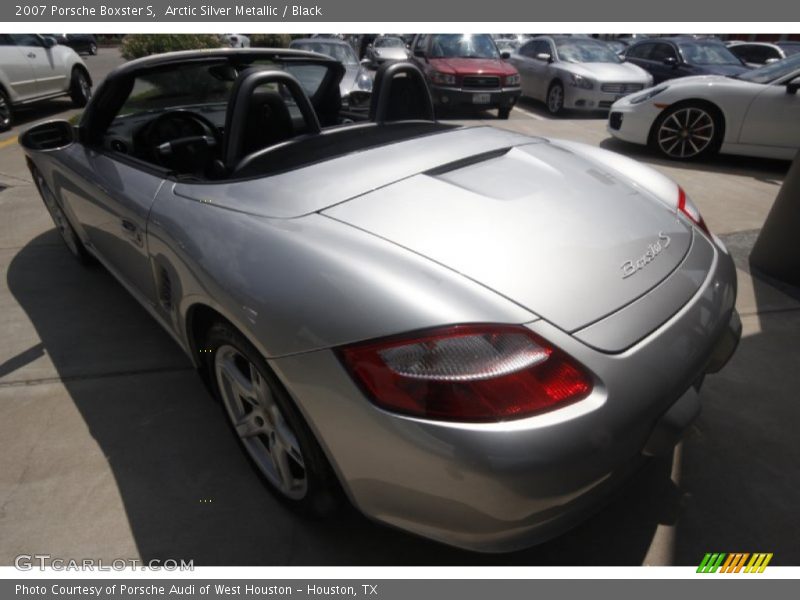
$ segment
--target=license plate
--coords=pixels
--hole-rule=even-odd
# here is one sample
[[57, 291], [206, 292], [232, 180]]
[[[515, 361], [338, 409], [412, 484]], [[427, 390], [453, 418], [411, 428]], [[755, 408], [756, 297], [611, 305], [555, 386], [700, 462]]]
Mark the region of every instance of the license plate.
[[473, 104], [486, 104], [490, 103], [491, 97], [487, 92], [483, 94], [473, 94], [472, 99]]

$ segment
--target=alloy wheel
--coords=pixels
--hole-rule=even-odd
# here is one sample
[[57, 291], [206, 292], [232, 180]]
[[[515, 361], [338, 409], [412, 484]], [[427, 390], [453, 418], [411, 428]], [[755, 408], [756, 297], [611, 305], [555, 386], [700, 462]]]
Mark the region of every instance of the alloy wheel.
[[4, 131], [11, 127], [11, 108], [9, 103], [4, 93], [0, 92], [0, 131]]
[[77, 256], [81, 254], [79, 242], [75, 233], [61, 208], [41, 175], [37, 170], [36, 177], [36, 184], [47, 209], [56, 227], [64, 242], [72, 253]]
[[308, 482], [304, 457], [296, 435], [283, 415], [268, 381], [242, 353], [231, 345], [222, 345], [216, 351], [214, 358], [214, 370], [222, 400], [237, 434], [260, 470], [272, 485], [286, 497], [297, 501], [304, 498], [308, 490]]
[[553, 114], [558, 114], [563, 108], [564, 98], [564, 94], [562, 86], [558, 84], [553, 84], [548, 92], [547, 101], [548, 110]]
[[685, 159], [695, 157], [709, 149], [714, 139], [716, 129], [714, 118], [706, 110], [696, 107], [684, 107], [676, 110], [664, 118], [658, 129], [656, 141], [660, 150], [666, 155], [672, 158]]

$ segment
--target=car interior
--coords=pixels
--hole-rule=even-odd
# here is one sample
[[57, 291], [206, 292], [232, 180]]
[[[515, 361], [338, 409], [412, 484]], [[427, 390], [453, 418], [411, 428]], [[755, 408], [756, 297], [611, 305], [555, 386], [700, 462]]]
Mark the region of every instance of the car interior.
[[456, 127], [436, 122], [430, 93], [421, 70], [409, 63], [393, 63], [382, 66], [376, 74], [369, 110], [355, 114], [343, 112], [338, 86], [343, 73], [340, 63], [304, 64], [253, 63], [236, 65], [218, 61], [212, 64], [167, 66], [145, 72], [105, 93], [91, 119], [95, 126], [87, 128], [87, 142], [101, 146], [104, 151], [165, 171], [167, 176], [183, 180], [214, 181], [261, 177], [369, 148]]

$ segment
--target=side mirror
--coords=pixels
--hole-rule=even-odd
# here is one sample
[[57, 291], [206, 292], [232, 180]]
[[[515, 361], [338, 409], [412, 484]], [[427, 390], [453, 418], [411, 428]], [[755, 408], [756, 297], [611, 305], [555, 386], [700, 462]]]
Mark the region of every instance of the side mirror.
[[511, 55], [510, 52], [509, 52], [506, 51], [501, 53], [501, 57], [503, 60], [507, 60], [509, 59]]
[[552, 57], [550, 53], [540, 53], [536, 54], [535, 58], [542, 61], [550, 62], [552, 61]]
[[678, 63], [678, 62], [677, 58], [673, 57], [667, 57], [663, 59], [663, 64], [673, 67], [677, 67]]
[[58, 41], [54, 37], [48, 36], [43, 36], [42, 40], [44, 48], [49, 49], [57, 45]]
[[76, 138], [76, 131], [72, 124], [64, 120], [53, 120], [32, 127], [19, 137], [19, 142], [25, 148], [31, 150], [53, 150], [63, 148], [72, 144]]
[[413, 51], [414, 56], [421, 58], [425, 58], [426, 54], [424, 50], [418, 48]]
[[786, 92], [789, 94], [797, 94], [800, 89], [800, 76], [798, 76], [786, 83]]

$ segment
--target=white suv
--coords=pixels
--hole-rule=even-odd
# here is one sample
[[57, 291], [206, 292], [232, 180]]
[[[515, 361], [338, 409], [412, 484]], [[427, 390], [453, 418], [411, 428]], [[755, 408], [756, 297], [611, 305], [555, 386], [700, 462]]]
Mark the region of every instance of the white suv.
[[85, 65], [81, 59], [71, 48], [57, 44], [55, 38], [32, 34], [0, 34], [0, 132], [10, 128], [12, 123], [12, 107], [66, 95], [70, 96], [75, 106], [84, 107], [91, 94], [91, 78]]

